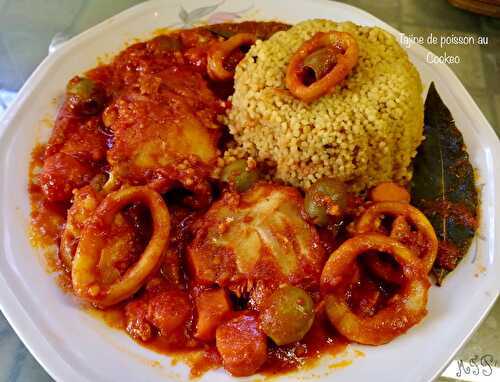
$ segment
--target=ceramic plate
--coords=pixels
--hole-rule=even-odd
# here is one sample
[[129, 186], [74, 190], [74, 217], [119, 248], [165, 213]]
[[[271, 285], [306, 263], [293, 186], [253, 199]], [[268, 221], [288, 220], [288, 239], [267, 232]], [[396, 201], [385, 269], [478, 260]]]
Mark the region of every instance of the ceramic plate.
[[[30, 208], [27, 190], [27, 178], [30, 153], [35, 144], [45, 141], [51, 133], [42, 120], [53, 119], [69, 78], [96, 65], [96, 59], [117, 52], [134, 39], [151, 37], [153, 30], [163, 27], [189, 27], [203, 20], [209, 22], [248, 19], [277, 19], [293, 23], [310, 18], [327, 18], [337, 21], [349, 20], [359, 24], [380, 26], [399, 36], [396, 30], [364, 11], [339, 3], [322, 0], [307, 1], [303, 0], [238, 0], [214, 3], [218, 0], [190, 1], [175, 1], [163, 0], [141, 4], [106, 21], [63, 44], [45, 59], [22, 88], [16, 102], [10, 107], [0, 125], [0, 304], [3, 312], [25, 344], [50, 374], [58, 381], [176, 381], [188, 379], [189, 369], [184, 363], [173, 364], [168, 357], [154, 353], [136, 344], [123, 332], [111, 329], [79, 308], [75, 302], [58, 288], [51, 275], [46, 272], [42, 255], [29, 244], [28, 233]], [[359, 381], [429, 381], [436, 377], [484, 317], [498, 294], [499, 267], [500, 239], [500, 177], [495, 174], [500, 162], [500, 143], [494, 132], [468, 93], [450, 69], [443, 64], [427, 64], [426, 59], [429, 52], [421, 46], [413, 45], [408, 50], [409, 56], [418, 69], [426, 88], [432, 80], [454, 116], [463, 135], [474, 166], [478, 169], [481, 198], [481, 228], [468, 255], [441, 288], [433, 287], [430, 292], [429, 313], [423, 322], [388, 345], [376, 347], [350, 346], [349, 350], [335, 358], [324, 357], [314, 368], [283, 376], [276, 380]], [[234, 380], [222, 370], [213, 370], [204, 375], [201, 380], [219, 382]], [[355, 350], [361, 350], [365, 356], [357, 356]], [[248, 380], [258, 380], [257, 375]]]

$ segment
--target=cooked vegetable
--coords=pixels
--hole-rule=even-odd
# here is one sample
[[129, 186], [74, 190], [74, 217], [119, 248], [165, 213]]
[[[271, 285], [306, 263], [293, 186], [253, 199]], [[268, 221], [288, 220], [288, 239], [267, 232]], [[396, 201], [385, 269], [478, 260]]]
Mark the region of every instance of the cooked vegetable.
[[477, 228], [477, 218], [478, 196], [474, 181], [474, 171], [466, 151], [462, 135], [456, 127], [450, 112], [441, 99], [434, 85], [431, 83], [425, 104], [425, 126], [424, 133], [426, 138], [419, 148], [417, 156], [414, 161], [414, 173], [411, 192], [413, 204], [422, 211], [428, 217], [436, 232], [440, 243], [437, 258], [432, 271], [436, 275], [437, 285], [441, 284], [445, 276], [456, 267], [468, 250]]
[[177, 332], [181, 330], [191, 316], [192, 310], [188, 294], [180, 290], [160, 290], [148, 291], [140, 297], [135, 298], [126, 304], [125, 309], [126, 331], [133, 337], [143, 341], [147, 341], [151, 339], [157, 330], [161, 336], [172, 337]]
[[221, 176], [221, 180], [229, 183], [234, 185], [236, 191], [241, 192], [247, 191], [249, 189], [259, 180], [260, 174], [257, 168], [250, 169], [246, 160], [242, 159], [233, 162], [229, 164], [223, 168]]
[[260, 313], [261, 326], [264, 332], [278, 345], [283, 345], [292, 343], [301, 340], [311, 327], [315, 318], [313, 301], [309, 294], [302, 289], [291, 285], [287, 285], [277, 289], [270, 297], [269, 305]]
[[68, 96], [69, 101], [72, 107], [80, 113], [87, 115], [93, 115], [99, 113], [104, 107], [106, 98], [104, 90], [100, 87], [92, 80], [85, 77], [76, 76], [68, 82], [66, 91]]
[[196, 299], [196, 306], [198, 318], [196, 325], [195, 337], [204, 341], [212, 341], [215, 337], [215, 332], [217, 328], [228, 316], [232, 312], [230, 301], [224, 289], [204, 290]]
[[383, 182], [374, 187], [370, 192], [370, 199], [375, 202], [388, 201], [405, 202], [409, 203], [411, 198], [411, 197], [407, 189], [402, 186], [392, 182]]
[[216, 333], [216, 345], [221, 357], [225, 369], [235, 376], [245, 376], [253, 374], [263, 365], [267, 358], [267, 344], [265, 335], [259, 327], [257, 316], [253, 313], [249, 312], [242, 312], [237, 316], [218, 327]]
[[337, 220], [343, 214], [348, 202], [348, 193], [344, 184], [336, 179], [330, 178], [321, 178], [312, 185], [306, 192], [304, 206], [308, 215], [314, 223], [321, 226], [325, 226], [333, 219]]
[[161, 336], [170, 336], [173, 332], [186, 323], [190, 316], [191, 312], [191, 305], [188, 294], [186, 292], [178, 290], [169, 290], [155, 295], [148, 300], [147, 318], [160, 332]]

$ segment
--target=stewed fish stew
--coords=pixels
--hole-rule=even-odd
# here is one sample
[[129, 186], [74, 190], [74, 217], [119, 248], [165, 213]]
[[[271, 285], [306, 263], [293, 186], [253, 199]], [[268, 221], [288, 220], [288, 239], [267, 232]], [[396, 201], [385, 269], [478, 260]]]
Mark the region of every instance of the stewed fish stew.
[[[34, 147], [29, 176], [34, 246], [56, 249], [55, 266], [65, 290], [123, 330], [138, 343], [165, 354], [180, 356], [190, 364], [192, 377], [219, 366], [234, 376], [283, 373], [306, 367], [324, 354], [336, 354], [351, 343], [382, 345], [405, 333], [425, 318], [432, 279], [440, 285], [465, 254], [477, 228], [477, 200], [472, 169], [461, 137], [433, 84], [424, 106], [419, 74], [393, 36], [379, 28], [322, 20], [310, 20], [295, 24], [251, 21], [212, 25], [172, 31], [126, 47], [110, 61], [70, 78], [48, 143]], [[463, 195], [437, 188], [441, 174], [430, 171], [432, 144], [444, 139], [455, 140], [445, 147], [443, 169], [462, 172], [454, 177]], [[461, 228], [442, 231], [443, 224]], [[460, 232], [460, 238], [447, 232]]]

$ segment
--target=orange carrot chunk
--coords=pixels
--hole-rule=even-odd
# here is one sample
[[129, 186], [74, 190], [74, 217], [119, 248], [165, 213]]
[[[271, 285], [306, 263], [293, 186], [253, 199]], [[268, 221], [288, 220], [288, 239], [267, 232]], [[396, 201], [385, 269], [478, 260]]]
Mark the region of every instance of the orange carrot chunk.
[[403, 187], [395, 183], [391, 182], [384, 182], [379, 184], [371, 190], [370, 195], [370, 199], [375, 202], [389, 201], [404, 202], [409, 203], [411, 198], [409, 192]]
[[228, 296], [224, 289], [217, 289], [204, 291], [196, 298], [196, 306], [198, 317], [196, 328], [195, 337], [200, 340], [205, 341], [210, 341], [215, 339], [215, 332], [218, 326], [223, 323], [231, 312], [231, 305]]
[[239, 315], [219, 326], [216, 331], [216, 346], [222, 358], [222, 361], [225, 369], [235, 376], [247, 376], [255, 373], [265, 362], [267, 358], [267, 338], [260, 328], [256, 314], [251, 312], [241, 312]]

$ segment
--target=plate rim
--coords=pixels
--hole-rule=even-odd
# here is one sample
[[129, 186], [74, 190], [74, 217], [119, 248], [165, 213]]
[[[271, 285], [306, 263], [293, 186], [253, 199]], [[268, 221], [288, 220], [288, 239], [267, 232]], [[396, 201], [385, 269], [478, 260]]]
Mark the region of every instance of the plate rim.
[[[89, 380], [68, 363], [31, 319], [0, 269], [0, 287], [4, 292], [0, 294], [0, 308], [8, 322], [26, 347], [34, 357], [53, 379], [60, 381], [70, 380], [75, 381], [85, 381]], [[13, 104], [8, 108], [0, 122], [0, 147], [4, 146], [8, 131], [15, 129], [11, 124], [18, 111], [27, 101], [31, 93], [31, 88], [43, 81], [46, 72], [50, 66], [80, 43], [117, 23], [138, 12], [145, 12], [149, 9], [160, 5], [165, 2], [159, 0], [151, 0], [133, 6], [105, 20], [73, 37], [59, 46], [42, 61], [29, 77], [20, 90]], [[478, 123], [483, 130], [482, 135], [491, 142], [492, 155], [500, 160], [500, 141], [492, 127], [469, 93], [453, 71], [446, 64], [433, 64], [439, 66], [442, 74], [451, 79], [454, 84], [460, 87], [459, 92], [462, 97], [456, 97], [457, 102], [461, 102], [463, 97], [481, 119]], [[456, 353], [461, 349], [485, 318], [493, 306], [499, 294], [497, 285], [496, 295], [491, 295], [480, 317], [472, 326], [459, 345], [452, 352], [445, 363], [433, 375], [429, 380], [437, 378], [447, 366]], [[327, 7], [333, 4], [372, 20], [393, 34], [402, 34], [397, 29], [364, 10], [351, 5], [336, 1], [322, 0], [309, 0]], [[412, 44], [409, 50], [420, 56], [435, 55], [424, 47], [417, 44]], [[500, 209], [498, 203], [499, 194], [495, 193], [496, 197], [493, 211], [498, 213]], [[499, 262], [497, 258], [491, 270], [499, 275]], [[4, 237], [3, 233], [9, 231], [2, 225], [4, 220], [0, 219], [0, 236]], [[498, 247], [498, 226], [493, 237], [495, 244], [493, 251]], [[493, 183], [497, 193], [500, 188], [500, 180], [495, 179]], [[3, 247], [0, 247], [0, 253], [4, 254]], [[485, 132], [483, 126], [487, 126]]]

